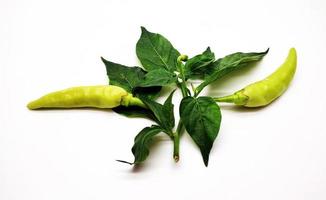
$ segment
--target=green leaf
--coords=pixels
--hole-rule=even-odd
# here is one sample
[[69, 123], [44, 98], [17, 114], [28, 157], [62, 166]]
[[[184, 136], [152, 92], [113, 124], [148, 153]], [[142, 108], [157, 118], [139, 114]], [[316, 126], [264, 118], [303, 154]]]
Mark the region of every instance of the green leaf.
[[134, 144], [132, 148], [132, 152], [135, 158], [133, 164], [137, 164], [142, 162], [148, 157], [149, 153], [149, 146], [154, 136], [163, 131], [162, 130], [159, 126], [152, 125], [151, 127], [147, 127], [141, 130], [137, 136], [135, 137]]
[[250, 63], [261, 60], [268, 52], [269, 50], [268, 48], [265, 52], [261, 52], [245, 53], [240, 52], [234, 53], [219, 59], [210, 65], [213, 65], [208, 68], [210, 71], [209, 70], [210, 75], [206, 76], [205, 77], [204, 82], [201, 83], [197, 88], [196, 96], [197, 95], [198, 95], [201, 90], [208, 85], [213, 82], [231, 72], [240, 69], [249, 65]]
[[172, 45], [166, 38], [159, 34], [150, 32], [143, 27], [140, 28], [142, 32], [140, 38], [137, 43], [136, 48], [136, 53], [138, 57], [144, 68], [148, 71], [159, 69], [164, 69], [171, 72], [176, 71], [177, 67], [177, 59], [180, 54]]
[[106, 67], [107, 74], [109, 78], [109, 84], [111, 85], [115, 85], [123, 88], [129, 92], [132, 92], [138, 83], [144, 79], [146, 73], [142, 68], [138, 67], [129, 67], [106, 60], [103, 58], [101, 58], [104, 63]]
[[134, 96], [141, 96], [139, 95], [145, 96], [151, 99], [156, 99], [159, 95], [162, 87], [160, 86], [155, 86], [151, 87], [136, 87], [134, 88], [132, 94], [133, 92]]
[[197, 98], [191, 97], [185, 97], [181, 102], [180, 107], [180, 111], [179, 109], [181, 119], [187, 131], [191, 137], [200, 149], [204, 162], [207, 167], [208, 164], [209, 156], [213, 143], [217, 136], [219, 131], [221, 120], [221, 114], [219, 106], [215, 102], [211, 97], [201, 97]]
[[146, 74], [143, 80], [138, 83], [137, 87], [144, 87], [161, 86], [165, 86], [176, 82], [177, 78], [177, 77], [174, 73], [167, 71], [163, 69], [155, 69], [157, 70], [150, 71]]
[[154, 114], [157, 120], [159, 125], [164, 129], [164, 132], [170, 135], [172, 134], [172, 130], [175, 125], [175, 121], [174, 117], [172, 100], [173, 92], [172, 92], [167, 99], [164, 104], [165, 105], [162, 105], [156, 102], [155, 101], [143, 96], [139, 96], [139, 97], [144, 103]]
[[158, 122], [155, 116], [151, 110], [143, 108], [136, 106], [127, 106], [129, 107], [122, 106], [118, 106], [118, 107], [111, 109], [115, 112], [125, 116], [128, 117], [132, 118], [137, 117], [147, 118], [152, 120], [156, 122]]
[[109, 79], [109, 84], [111, 85], [115, 85], [123, 88], [127, 91], [134, 94], [135, 95], [139, 95], [139, 94], [147, 96], [149, 98], [155, 98], [158, 94], [160, 91], [161, 87], [150, 87], [143, 89], [136, 89], [137, 85], [145, 79], [146, 73], [142, 68], [138, 67], [129, 67], [106, 60], [103, 58], [101, 58], [104, 63], [106, 67], [107, 74]]
[[174, 104], [172, 102], [173, 95], [175, 91], [176, 90], [172, 91], [168, 97], [165, 101], [163, 105], [163, 106], [167, 111], [168, 113], [167, 115], [169, 118], [170, 123], [171, 121], [172, 129], [175, 125], [174, 110]]
[[202, 53], [191, 58], [186, 62], [185, 67], [185, 74], [186, 78], [196, 77], [199, 73], [200, 75], [204, 69], [202, 69], [206, 67], [215, 61], [215, 56], [213, 52], [212, 53], [209, 47]]

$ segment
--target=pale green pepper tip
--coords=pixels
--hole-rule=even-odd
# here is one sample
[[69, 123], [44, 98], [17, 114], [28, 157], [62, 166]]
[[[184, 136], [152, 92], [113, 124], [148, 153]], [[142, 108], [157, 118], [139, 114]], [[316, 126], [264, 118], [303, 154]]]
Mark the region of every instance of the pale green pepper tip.
[[37, 108], [36, 102], [34, 101], [33, 101], [29, 103], [28, 102], [27, 107], [28, 109], [32, 110]]

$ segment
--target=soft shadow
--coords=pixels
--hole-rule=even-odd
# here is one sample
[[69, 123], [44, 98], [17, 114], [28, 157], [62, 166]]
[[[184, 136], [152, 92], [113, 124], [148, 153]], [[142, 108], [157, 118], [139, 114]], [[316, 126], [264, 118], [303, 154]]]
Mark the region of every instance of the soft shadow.
[[239, 106], [231, 104], [221, 104], [223, 103], [219, 104], [219, 105], [221, 109], [221, 110], [225, 110], [237, 112], [243, 112], [241, 113], [248, 112], [257, 112], [263, 110], [265, 107], [266, 106], [262, 107], [249, 107]]
[[130, 172], [134, 173], [138, 173], [144, 171], [146, 168], [146, 164], [142, 163], [140, 164], [134, 164]]
[[147, 159], [143, 162], [139, 164], [134, 164], [131, 169], [130, 172], [131, 173], [138, 173], [149, 169], [153, 169], [155, 168], [150, 166], [154, 165], [150, 162], [149, 161], [158, 153], [160, 146], [160, 144], [159, 143], [171, 140], [166, 136], [167, 137], [160, 136], [156, 136], [158, 137], [154, 137], [149, 147], [150, 151], [150, 153]]
[[[248, 74], [252, 73], [256, 70], [257, 66], [261, 64], [261, 62], [256, 62], [254, 63], [248, 64], [248, 66], [242, 69], [238, 70], [236, 70], [226, 75], [220, 79], [219, 79], [207, 86], [206, 90], [207, 92], [207, 96], [219, 96], [226, 95], [218, 91], [222, 88], [225, 88], [226, 85], [231, 84], [238, 78], [243, 76], [247, 76]], [[245, 86], [243, 85], [238, 87], [240, 88], [239, 89], [243, 88]]]

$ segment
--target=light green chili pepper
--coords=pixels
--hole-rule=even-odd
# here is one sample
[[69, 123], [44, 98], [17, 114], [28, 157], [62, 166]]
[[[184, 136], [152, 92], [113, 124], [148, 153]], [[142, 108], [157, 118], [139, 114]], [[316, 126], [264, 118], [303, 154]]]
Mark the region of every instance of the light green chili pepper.
[[29, 103], [27, 106], [30, 110], [42, 108], [76, 108], [83, 107], [106, 108], [112, 108], [116, 107], [120, 105], [127, 106], [135, 106], [146, 107], [141, 100], [133, 96], [121, 87], [110, 85], [101, 85], [99, 86], [86, 86], [74, 87], [63, 90], [50, 93], [40, 98]]
[[295, 48], [291, 48], [289, 52], [288, 56], [283, 64], [273, 73], [263, 80], [253, 83], [238, 91], [231, 95], [223, 97], [217, 98], [213, 98], [218, 102], [226, 102], [233, 103], [237, 105], [241, 105], [247, 107], [258, 107], [267, 105], [280, 96], [285, 92], [289, 85], [292, 80], [296, 70], [297, 60], [297, 56]]

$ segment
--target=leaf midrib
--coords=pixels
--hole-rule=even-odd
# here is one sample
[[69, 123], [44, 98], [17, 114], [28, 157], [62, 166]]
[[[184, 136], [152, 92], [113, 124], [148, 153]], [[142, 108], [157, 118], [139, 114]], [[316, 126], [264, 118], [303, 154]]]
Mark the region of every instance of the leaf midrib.
[[201, 121], [204, 129], [205, 131], [204, 130], [206, 137], [208, 134], [207, 133], [205, 124], [203, 120], [202, 114], [202, 110], [200, 108], [199, 104], [198, 99], [195, 99], [195, 105], [198, 109], [198, 111], [200, 115], [199, 119], [200, 117], [199, 121]]
[[120, 74], [123, 80], [124, 79], [125, 80], [131, 89], [132, 90], [133, 89], [133, 85], [124, 74]]
[[151, 39], [151, 37], [150, 37], [148, 32], [145, 32], [146, 35], [149, 40], [152, 47], [157, 55], [158, 55], [159, 59], [163, 62], [164, 66], [167, 70], [169, 70], [169, 66], [167, 64], [163, 59], [156, 49]]

